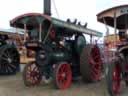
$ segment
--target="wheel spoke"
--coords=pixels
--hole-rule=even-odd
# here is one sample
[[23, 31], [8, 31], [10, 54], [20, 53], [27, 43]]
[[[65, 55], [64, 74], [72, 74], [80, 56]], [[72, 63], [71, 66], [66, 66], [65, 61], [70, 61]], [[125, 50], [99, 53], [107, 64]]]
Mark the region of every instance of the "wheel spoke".
[[8, 58], [7, 54], [3, 54], [4, 57]]
[[6, 55], [9, 59], [10, 57], [10, 55], [7, 49], [6, 51]]
[[5, 65], [6, 67], [9, 71], [9, 72], [13, 72], [13, 68], [6, 63]]
[[95, 60], [99, 59], [100, 56], [96, 54], [94, 57], [94, 61]]
[[90, 61], [91, 65], [95, 65], [95, 62], [92, 57], [91, 57]]
[[12, 64], [8, 64], [15, 69], [16, 69], [16, 66]]
[[7, 58], [3, 57], [0, 58], [4, 60], [7, 61]]

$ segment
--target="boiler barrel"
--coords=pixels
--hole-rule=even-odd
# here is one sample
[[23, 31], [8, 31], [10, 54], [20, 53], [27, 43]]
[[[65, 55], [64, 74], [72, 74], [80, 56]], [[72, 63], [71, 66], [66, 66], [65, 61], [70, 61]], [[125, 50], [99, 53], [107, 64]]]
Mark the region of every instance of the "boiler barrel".
[[52, 60], [54, 60], [54, 62], [69, 61], [71, 57], [69, 53], [67, 52], [69, 51], [55, 51], [54, 53], [53, 51], [51, 58], [52, 56]]

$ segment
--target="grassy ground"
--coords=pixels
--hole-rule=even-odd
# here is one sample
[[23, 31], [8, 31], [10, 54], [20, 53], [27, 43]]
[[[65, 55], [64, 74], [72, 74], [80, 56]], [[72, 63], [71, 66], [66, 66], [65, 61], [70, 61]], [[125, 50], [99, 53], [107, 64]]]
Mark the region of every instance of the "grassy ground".
[[[49, 84], [47, 85], [42, 82], [39, 86], [32, 87], [30, 88], [29, 86], [29, 88], [24, 85], [22, 78], [22, 73], [18, 73], [17, 75], [11, 76], [0, 76], [0, 96], [109, 96], [107, 92], [107, 89], [106, 84], [104, 79], [96, 83], [88, 84], [83, 83], [82, 80], [77, 81], [72, 83], [71, 87], [69, 89], [65, 90], [59, 90], [55, 89], [53, 85], [51, 84]], [[127, 88], [124, 86], [123, 86], [121, 92], [121, 96], [128, 96], [128, 88]], [[121, 84], [123, 85], [125, 84]]]
[[47, 84], [43, 84], [43, 82], [38, 86], [33, 87], [29, 88], [24, 85], [22, 79], [21, 73], [19, 73], [15, 76], [8, 76], [0, 77], [0, 96], [108, 96], [106, 90], [106, 89], [103, 83], [105, 82], [103, 81], [97, 83], [91, 84], [84, 84], [81, 80], [76, 82], [73, 82], [70, 88], [66, 90], [59, 90], [55, 89], [53, 85], [51, 84], [45, 85]]

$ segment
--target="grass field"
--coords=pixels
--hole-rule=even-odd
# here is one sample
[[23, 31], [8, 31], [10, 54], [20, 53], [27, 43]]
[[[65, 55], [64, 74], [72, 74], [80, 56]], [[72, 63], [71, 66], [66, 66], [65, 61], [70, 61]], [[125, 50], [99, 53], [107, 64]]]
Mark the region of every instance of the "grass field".
[[[21, 72], [13, 76], [0, 76], [0, 96], [109, 96], [107, 92], [106, 84], [104, 79], [98, 82], [90, 84], [86, 84], [81, 81], [83, 80], [79, 80], [72, 83], [70, 88], [66, 90], [59, 90], [54, 88], [53, 84], [45, 84], [42, 82], [39, 86], [31, 87], [26, 87], [23, 82], [22, 78], [22, 74]], [[123, 83], [122, 85], [121, 96], [128, 96], [128, 88], [125, 87]], [[22, 67], [23, 69], [23, 66]]]

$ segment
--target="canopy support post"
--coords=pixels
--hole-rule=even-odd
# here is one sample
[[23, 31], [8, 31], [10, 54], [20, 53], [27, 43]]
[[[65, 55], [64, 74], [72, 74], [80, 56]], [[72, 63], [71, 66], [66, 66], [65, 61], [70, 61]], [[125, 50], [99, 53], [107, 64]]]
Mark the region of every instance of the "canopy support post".
[[[24, 45], [26, 41], [27, 31], [27, 26], [25, 22], [24, 27]], [[25, 46], [23, 46], [23, 53], [24, 59], [26, 62], [27, 55], [27, 51]]]
[[90, 42], [92, 45], [92, 33], [90, 36]]
[[103, 21], [105, 25], [106, 29], [106, 36], [110, 35], [109, 34], [109, 29], [106, 22], [105, 18], [103, 18]]
[[[109, 42], [104, 42], [107, 44], [105, 44], [106, 46], [105, 50], [106, 48], [105, 53], [105, 54], [107, 57], [106, 56], [107, 64], [109, 64]], [[106, 29], [106, 37], [107, 41], [108, 41], [109, 31], [109, 29], [106, 22], [105, 18], [103, 18], [103, 21], [105, 25]]]
[[51, 31], [51, 29], [53, 26], [51, 23], [50, 26], [46, 35], [43, 41], [44, 44], [46, 40], [48, 38], [49, 34]]
[[26, 42], [26, 38], [27, 30], [27, 26], [28, 25], [24, 24], [24, 44]]
[[39, 26], [39, 42], [43, 41], [42, 40], [42, 23], [40, 23]]
[[114, 12], [114, 28], [115, 40], [115, 44], [116, 46], [117, 38], [117, 23], [116, 12]]

